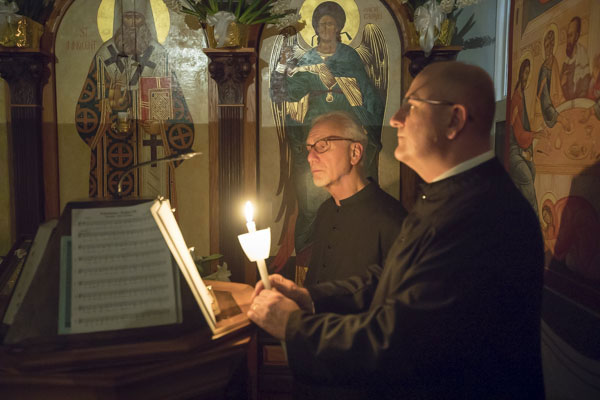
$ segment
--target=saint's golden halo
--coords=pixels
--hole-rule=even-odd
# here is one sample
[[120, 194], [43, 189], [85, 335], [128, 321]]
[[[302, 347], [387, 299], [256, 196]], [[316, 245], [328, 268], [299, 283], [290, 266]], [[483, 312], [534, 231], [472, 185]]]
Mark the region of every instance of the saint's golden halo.
[[554, 31], [554, 39], [553, 54], [556, 55], [558, 44], [559, 39], [558, 32], [558, 28], [556, 24], [555, 23], [551, 23], [547, 28], [544, 33], [544, 34], [541, 39], [542, 49], [542, 58], [545, 58], [544, 49], [544, 40], [546, 36], [549, 31]]
[[[348, 39], [347, 35], [342, 35], [342, 43], [349, 44], [354, 39], [360, 26], [360, 15], [357, 6], [354, 0], [341, 0], [336, 1], [342, 8], [346, 15], [346, 21], [342, 31], [348, 33], [352, 39]], [[316, 34], [312, 25], [312, 19], [315, 8], [320, 4], [326, 1], [332, 1], [330, 0], [306, 0], [302, 5], [299, 12], [300, 14], [300, 18], [306, 22], [305, 27], [300, 32], [302, 38], [307, 46], [311, 46], [311, 41], [314, 35]]]
[[[540, 206], [543, 206], [544, 202], [549, 199], [554, 205], [556, 203], [557, 199], [556, 195], [552, 192], [546, 192], [542, 197], [540, 201]], [[541, 207], [540, 208], [541, 210]]]
[[546, 192], [542, 197], [538, 205], [539, 213], [539, 217], [541, 224], [544, 228], [548, 225], [543, 219], [543, 213], [542, 215], [544, 203], [548, 200], [554, 205], [556, 204], [557, 200], [556, 195], [552, 192]]
[[[110, 39], [113, 35], [114, 12], [115, 0], [102, 0], [98, 9], [97, 20], [98, 30], [103, 42], [105, 42]], [[156, 30], [157, 37], [157, 41], [162, 44], [166, 40], [170, 27], [170, 15], [165, 3], [161, 0], [149, 0], [150, 2]]]
[[[530, 72], [526, 83], [525, 84], [524, 88], [527, 88], [531, 79], [533, 68], [533, 59], [531, 51], [527, 49], [522, 52], [522, 53], [520, 57], [519, 62], [517, 65], [517, 72], [516, 70], [517, 75], [518, 75], [522, 64], [526, 59], [529, 60], [530, 70]], [[516, 81], [520, 80], [520, 76], [517, 76], [517, 77]]]

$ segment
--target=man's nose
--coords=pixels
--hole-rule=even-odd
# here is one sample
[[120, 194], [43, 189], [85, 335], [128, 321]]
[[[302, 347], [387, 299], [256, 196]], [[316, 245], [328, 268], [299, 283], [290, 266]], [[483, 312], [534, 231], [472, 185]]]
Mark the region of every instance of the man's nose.
[[309, 164], [313, 161], [318, 157], [318, 154], [314, 148], [313, 146], [308, 152], [307, 159], [307, 160], [309, 163]]
[[406, 110], [405, 112], [404, 107], [401, 107], [392, 117], [390, 121], [391, 126], [396, 128], [404, 125], [406, 114]]

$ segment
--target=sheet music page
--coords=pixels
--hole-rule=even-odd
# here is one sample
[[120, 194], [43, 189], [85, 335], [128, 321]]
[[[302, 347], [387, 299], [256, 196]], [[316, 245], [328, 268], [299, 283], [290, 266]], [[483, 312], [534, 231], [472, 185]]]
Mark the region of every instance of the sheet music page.
[[176, 277], [168, 248], [150, 213], [150, 202], [133, 206], [81, 209], [72, 209], [72, 262], [70, 308], [70, 333], [92, 332], [168, 324], [178, 322], [177, 297], [174, 281]]

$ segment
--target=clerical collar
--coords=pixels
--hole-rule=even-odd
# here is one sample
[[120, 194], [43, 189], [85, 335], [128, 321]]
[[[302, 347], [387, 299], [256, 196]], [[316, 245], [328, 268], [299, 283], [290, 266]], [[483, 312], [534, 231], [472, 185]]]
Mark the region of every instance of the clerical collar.
[[431, 183], [439, 181], [450, 177], [466, 171], [475, 167], [495, 157], [493, 149], [488, 151], [483, 153], [459, 164], [446, 171], [431, 181]]
[[368, 179], [367, 184], [361, 190], [349, 197], [340, 201], [340, 206], [338, 207], [346, 206], [362, 202], [366, 198], [367, 198], [373, 194], [377, 186], [370, 177]]

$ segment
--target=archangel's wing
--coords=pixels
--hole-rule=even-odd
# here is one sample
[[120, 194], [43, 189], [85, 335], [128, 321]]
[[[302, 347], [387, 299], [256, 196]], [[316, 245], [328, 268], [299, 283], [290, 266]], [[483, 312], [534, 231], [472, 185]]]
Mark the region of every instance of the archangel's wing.
[[286, 77], [276, 71], [283, 52], [287, 52], [288, 59], [287, 64], [292, 66], [306, 51], [299, 46], [296, 28], [288, 27], [281, 31], [275, 40], [269, 61], [270, 81], [271, 107], [276, 129], [279, 147], [280, 163], [280, 173], [276, 196], [281, 195], [281, 203], [276, 218], [277, 223], [283, 218], [283, 227], [278, 241], [279, 249], [270, 267], [276, 272], [281, 270], [294, 250], [294, 230], [297, 213], [297, 200], [291, 176], [291, 156], [285, 133], [286, 115], [298, 109], [298, 103], [291, 103], [286, 100], [287, 92], [284, 81]]
[[360, 45], [356, 49], [365, 66], [368, 75], [370, 79], [379, 92], [385, 104], [387, 98], [388, 76], [388, 68], [389, 62], [387, 49], [384, 36], [381, 30], [377, 25], [371, 24], [366, 24]]

